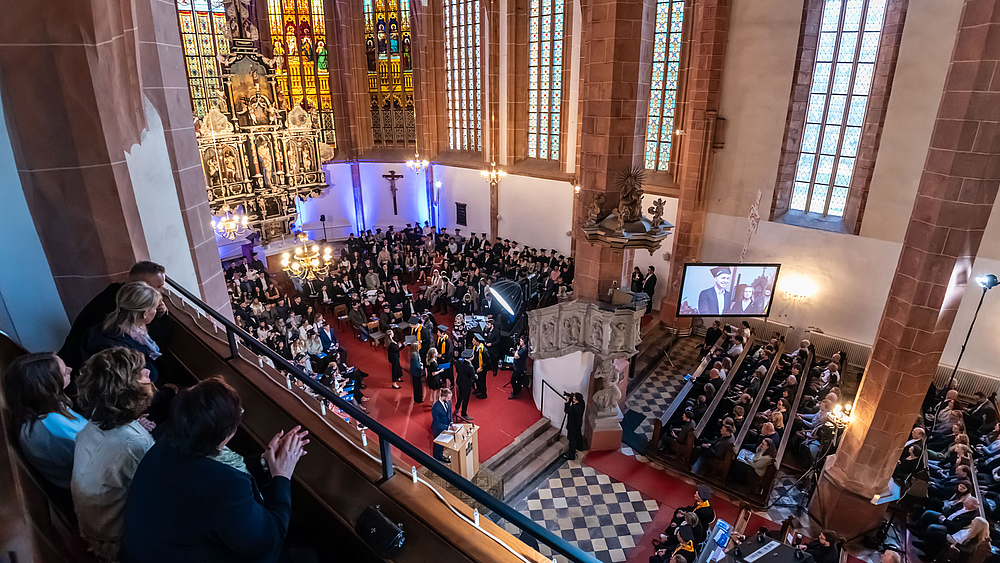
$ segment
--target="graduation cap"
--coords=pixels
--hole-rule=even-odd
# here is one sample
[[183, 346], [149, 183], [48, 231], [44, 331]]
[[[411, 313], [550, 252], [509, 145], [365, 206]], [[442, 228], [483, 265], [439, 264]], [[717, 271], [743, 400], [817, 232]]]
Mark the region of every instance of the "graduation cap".
[[448, 331], [448, 327], [444, 325], [438, 325], [437, 327], [437, 331], [440, 332], [445, 333]]
[[471, 359], [474, 355], [474, 353], [472, 349], [466, 349], [461, 353], [461, 357], [464, 359]]
[[483, 335], [479, 333], [474, 333], [474, 339], [480, 342], [485, 342], [485, 339]]
[[697, 490], [699, 497], [703, 500], [710, 500], [712, 496], [713, 492], [711, 488], [708, 485], [702, 484], [697, 486]]
[[412, 325], [415, 325], [420, 323], [420, 318], [416, 316], [411, 316], [408, 322]]
[[727, 274], [731, 275], [731, 271], [729, 267], [721, 266], [723, 267], [719, 267], [711, 268], [710, 271], [713, 277], [719, 276], [721, 274]]

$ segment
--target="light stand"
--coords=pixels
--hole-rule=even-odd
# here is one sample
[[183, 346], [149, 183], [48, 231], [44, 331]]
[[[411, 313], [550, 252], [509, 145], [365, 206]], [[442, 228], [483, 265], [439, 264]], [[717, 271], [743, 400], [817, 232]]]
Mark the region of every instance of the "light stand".
[[324, 239], [323, 237], [324, 242], [328, 242], [327, 234], [326, 223], [325, 225], [326, 219], [325, 214], [321, 214], [320, 219], [323, 226], [324, 234]]
[[987, 275], [975, 277], [976, 282], [983, 290], [982, 294], [964, 342], [960, 350], [960, 353], [951, 374], [948, 384], [946, 388], [950, 388], [956, 376], [959, 365], [964, 354], [980, 310], [984, 301], [987, 291], [1000, 284], [997, 276], [993, 274], [985, 274]]

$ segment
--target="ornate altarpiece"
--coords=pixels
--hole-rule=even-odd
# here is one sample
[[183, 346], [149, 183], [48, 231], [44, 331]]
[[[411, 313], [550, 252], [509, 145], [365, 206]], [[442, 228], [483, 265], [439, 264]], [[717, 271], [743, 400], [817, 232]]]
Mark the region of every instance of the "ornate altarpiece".
[[276, 87], [275, 70], [278, 61], [264, 58], [252, 40], [233, 36], [231, 52], [221, 60], [224, 92], [196, 127], [200, 151], [208, 189], [208, 198], [213, 214], [218, 214], [227, 206], [232, 210], [242, 206], [252, 228], [259, 230], [263, 243], [290, 235], [296, 216], [295, 197], [303, 200], [320, 195], [327, 186], [321, 164], [333, 157], [333, 148], [320, 141], [320, 132], [313, 127], [313, 116], [299, 105], [286, 112], [279, 105]]

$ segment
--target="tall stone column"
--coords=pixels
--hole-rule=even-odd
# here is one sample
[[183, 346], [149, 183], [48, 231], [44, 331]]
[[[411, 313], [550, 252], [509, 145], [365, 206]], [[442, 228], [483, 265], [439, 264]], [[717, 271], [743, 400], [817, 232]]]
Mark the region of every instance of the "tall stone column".
[[884, 494], [902, 448], [936, 370], [965, 290], [1000, 184], [1000, 81], [995, 74], [1000, 58], [1000, 0], [967, 0], [924, 168], [889, 295], [853, 412], [854, 418], [846, 430], [836, 456], [828, 461], [811, 504], [823, 524], [849, 537], [865, 530], [884, 507], [875, 507], [869, 502], [875, 494]]
[[703, 0], [696, 3], [693, 10], [687, 89], [681, 105], [684, 117], [681, 126], [684, 135], [679, 135], [681, 144], [675, 177], [679, 187], [678, 207], [674, 232], [674, 241], [667, 290], [661, 302], [660, 317], [665, 324], [677, 328], [690, 328], [690, 318], [675, 318], [680, 292], [680, 282], [684, 263], [698, 261], [704, 234], [713, 146], [716, 142], [716, 124], [721, 98], [721, 81], [729, 27], [731, 0]]
[[584, 75], [581, 86], [582, 129], [579, 202], [574, 223], [575, 261], [574, 295], [578, 298], [608, 300], [609, 289], [626, 285], [634, 251], [615, 249], [590, 244], [579, 229], [586, 219], [587, 210], [599, 195], [605, 196], [604, 210], [618, 205], [620, 189], [616, 182], [622, 173], [643, 165], [643, 151], [650, 91], [651, 59], [655, 4], [654, 0], [596, 0], [584, 6], [583, 39]]

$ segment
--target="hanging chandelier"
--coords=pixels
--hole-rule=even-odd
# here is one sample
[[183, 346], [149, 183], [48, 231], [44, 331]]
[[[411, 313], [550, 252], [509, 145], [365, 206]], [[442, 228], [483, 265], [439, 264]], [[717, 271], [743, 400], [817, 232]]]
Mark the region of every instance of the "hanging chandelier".
[[305, 233], [298, 235], [302, 245], [296, 248], [292, 254], [286, 252], [282, 254], [281, 264], [284, 271], [293, 278], [303, 280], [320, 278], [328, 273], [332, 259], [332, 249], [328, 246], [323, 248], [321, 257], [321, 250], [318, 244], [309, 245], [308, 237]]
[[412, 171], [419, 174], [424, 171], [428, 168], [430, 164], [428, 160], [424, 159], [420, 159], [419, 153], [415, 151], [414, 158], [406, 161], [406, 166]]
[[494, 183], [499, 183], [505, 178], [507, 174], [504, 170], [497, 168], [495, 162], [491, 162], [490, 169], [481, 171], [482, 178], [492, 185]]
[[248, 232], [248, 222], [249, 218], [246, 214], [234, 213], [227, 204], [221, 210], [223, 215], [217, 218], [213, 218], [211, 222], [213, 229], [222, 237], [232, 241]]

